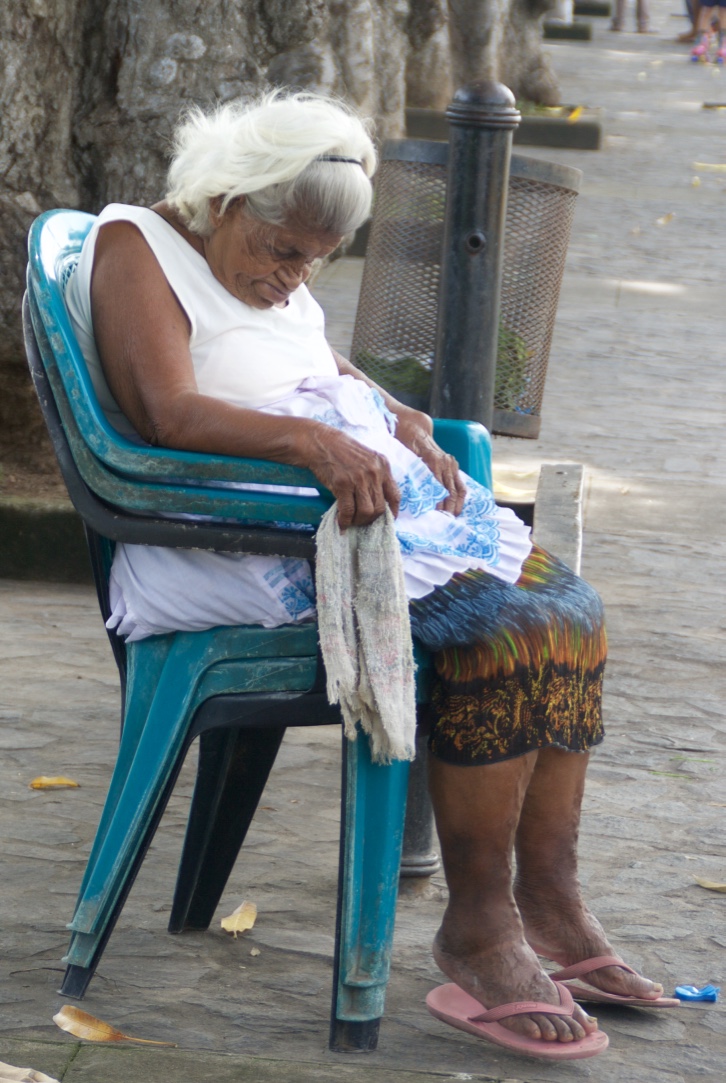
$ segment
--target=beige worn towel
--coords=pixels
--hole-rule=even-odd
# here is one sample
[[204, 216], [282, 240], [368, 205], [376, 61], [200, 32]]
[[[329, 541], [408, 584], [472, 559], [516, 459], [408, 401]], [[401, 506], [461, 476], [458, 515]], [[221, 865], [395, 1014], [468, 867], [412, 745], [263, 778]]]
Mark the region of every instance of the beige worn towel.
[[413, 650], [401, 555], [390, 509], [367, 527], [351, 527], [341, 533], [337, 520], [337, 503], [324, 515], [317, 534], [316, 590], [319, 636], [327, 677], [327, 692], [330, 703], [340, 703], [347, 737], [354, 738], [358, 721], [369, 736], [372, 760], [379, 763], [414, 759], [416, 716]]

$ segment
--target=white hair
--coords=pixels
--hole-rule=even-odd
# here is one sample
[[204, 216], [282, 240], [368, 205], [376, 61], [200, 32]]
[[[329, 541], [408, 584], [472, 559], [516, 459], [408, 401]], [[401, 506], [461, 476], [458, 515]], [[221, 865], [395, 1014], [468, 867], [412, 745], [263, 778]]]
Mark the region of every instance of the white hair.
[[207, 115], [197, 107], [191, 109], [175, 131], [173, 155], [169, 170], [167, 200], [191, 231], [205, 236], [212, 232], [211, 201], [220, 197], [222, 214], [234, 199], [245, 196], [247, 210], [256, 218], [273, 225], [300, 223], [322, 232], [345, 234], [357, 229], [369, 216], [372, 194], [371, 177], [376, 167], [376, 153], [365, 122], [342, 102], [308, 92], [292, 93], [274, 90], [253, 101], [226, 102]]

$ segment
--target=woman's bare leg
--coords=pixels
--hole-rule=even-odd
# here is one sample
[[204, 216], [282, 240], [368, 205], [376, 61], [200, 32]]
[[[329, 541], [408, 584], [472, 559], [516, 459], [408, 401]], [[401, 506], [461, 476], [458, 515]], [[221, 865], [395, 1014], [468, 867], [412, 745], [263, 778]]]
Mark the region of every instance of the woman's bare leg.
[[[430, 788], [450, 896], [446, 911], [434, 944], [434, 956], [440, 968], [449, 978], [488, 1008], [514, 1001], [535, 1000], [558, 1005], [558, 993], [525, 940], [524, 931], [512, 890], [513, 852], [521, 808], [540, 753], [534, 752], [505, 762], [475, 767], [452, 766], [430, 757]], [[577, 1040], [597, 1029], [596, 1022], [577, 1006], [572, 1017], [537, 1015], [513, 1017], [502, 1024], [529, 1037], [565, 1041]]]
[[[577, 866], [577, 849], [580, 815], [589, 755], [548, 747], [539, 752], [522, 805], [516, 836], [517, 870], [514, 893], [528, 941], [545, 955], [568, 965], [593, 957], [615, 954], [600, 924], [587, 908], [581, 894]], [[655, 999], [663, 993], [663, 987], [616, 967], [608, 967], [589, 975], [587, 981], [608, 992]]]

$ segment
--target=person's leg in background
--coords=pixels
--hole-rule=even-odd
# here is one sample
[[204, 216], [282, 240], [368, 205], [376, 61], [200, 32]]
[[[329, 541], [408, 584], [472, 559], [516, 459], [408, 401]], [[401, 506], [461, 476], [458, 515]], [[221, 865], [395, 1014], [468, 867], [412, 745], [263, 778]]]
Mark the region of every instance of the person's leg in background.
[[701, 1], [695, 28], [695, 44], [690, 54], [693, 61], [704, 61], [708, 60], [714, 12], [714, 4]]
[[618, 32], [623, 30], [625, 16], [626, 0], [616, 0], [615, 5], [615, 13], [612, 20], [610, 30]]
[[722, 64], [726, 62], [726, 0], [719, 0], [718, 12], [719, 32], [719, 45], [716, 58], [718, 63]]

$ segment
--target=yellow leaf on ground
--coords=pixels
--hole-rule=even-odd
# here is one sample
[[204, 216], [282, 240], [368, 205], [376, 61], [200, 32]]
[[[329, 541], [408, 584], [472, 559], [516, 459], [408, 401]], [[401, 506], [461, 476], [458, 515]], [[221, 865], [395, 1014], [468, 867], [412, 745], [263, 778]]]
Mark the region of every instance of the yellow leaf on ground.
[[109, 1042], [128, 1041], [136, 1043], [175, 1047], [175, 1043], [136, 1038], [127, 1035], [83, 1010], [71, 1005], [64, 1005], [52, 1019], [59, 1028], [83, 1040], [97, 1042]]
[[567, 123], [571, 124], [576, 123], [582, 114], [584, 110], [584, 106], [578, 106], [571, 112], [567, 118]]
[[29, 788], [35, 790], [66, 788], [79, 788], [79, 783], [65, 776], [38, 776], [29, 783]]
[[233, 934], [235, 940], [238, 934], [246, 931], [250, 929], [254, 926], [257, 914], [257, 908], [254, 903], [245, 901], [238, 907], [227, 917], [221, 919], [221, 926], [223, 930]]
[[720, 883], [701, 878], [696, 876], [694, 878], [697, 883], [704, 888], [710, 890], [723, 893], [726, 893], [726, 883]]
[[59, 1083], [56, 1079], [48, 1076], [41, 1072], [28, 1068], [21, 1068], [0, 1062], [0, 1083], [39, 1083]]

